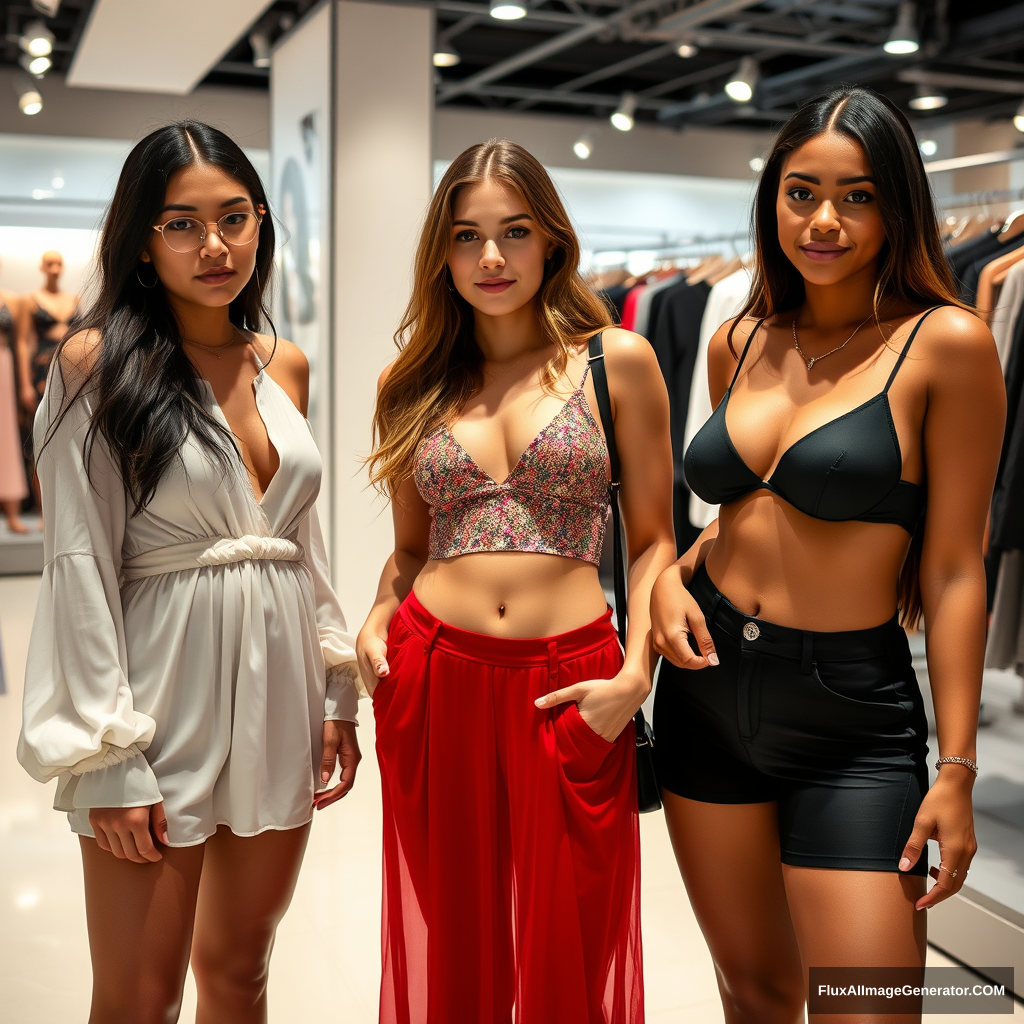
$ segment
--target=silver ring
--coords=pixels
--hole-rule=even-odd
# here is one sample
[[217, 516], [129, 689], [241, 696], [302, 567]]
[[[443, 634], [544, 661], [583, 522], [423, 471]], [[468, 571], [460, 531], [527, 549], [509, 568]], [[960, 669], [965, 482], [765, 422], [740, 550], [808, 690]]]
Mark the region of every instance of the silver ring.
[[958, 874], [958, 869], [950, 869], [940, 862], [938, 869], [940, 871], [944, 870], [950, 874], [951, 878], [955, 879]]

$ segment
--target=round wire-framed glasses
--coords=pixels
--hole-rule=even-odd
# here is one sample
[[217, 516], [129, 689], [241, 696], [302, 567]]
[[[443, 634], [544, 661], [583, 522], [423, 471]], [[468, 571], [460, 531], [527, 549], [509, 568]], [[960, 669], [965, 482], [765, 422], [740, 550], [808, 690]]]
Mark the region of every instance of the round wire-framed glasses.
[[[173, 251], [179, 253], [188, 253], [201, 247], [206, 239], [208, 225], [194, 218], [185, 216], [174, 218], [161, 225], [153, 225], [153, 230], [159, 232], [167, 246]], [[217, 235], [227, 246], [237, 246], [249, 243], [257, 236], [262, 219], [258, 214], [241, 211], [228, 213], [215, 222]]]

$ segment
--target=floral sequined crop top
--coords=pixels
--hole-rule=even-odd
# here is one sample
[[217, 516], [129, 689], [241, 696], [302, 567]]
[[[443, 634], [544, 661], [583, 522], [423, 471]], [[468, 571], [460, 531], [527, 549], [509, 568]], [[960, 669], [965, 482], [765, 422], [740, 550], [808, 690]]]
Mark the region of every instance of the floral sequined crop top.
[[418, 490], [430, 507], [429, 558], [437, 560], [475, 552], [522, 551], [554, 554], [599, 564], [609, 509], [607, 447], [584, 394], [585, 371], [580, 384], [553, 419], [536, 436], [503, 482], [498, 483], [482, 470], [444, 424], [427, 433], [416, 448], [413, 476]]

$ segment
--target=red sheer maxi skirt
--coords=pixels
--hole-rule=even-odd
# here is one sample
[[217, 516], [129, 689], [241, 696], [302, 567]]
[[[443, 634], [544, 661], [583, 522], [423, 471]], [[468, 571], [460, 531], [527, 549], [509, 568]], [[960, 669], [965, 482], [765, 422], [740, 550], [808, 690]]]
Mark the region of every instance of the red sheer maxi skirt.
[[454, 628], [436, 619], [411, 594], [396, 613], [387, 638], [390, 675], [377, 686], [373, 698], [383, 791], [384, 863], [380, 1024], [640, 1024], [644, 1021], [640, 911], [639, 841], [633, 724], [611, 743], [591, 731], [573, 702], [543, 711], [533, 704], [538, 696], [585, 679], [610, 678], [620, 669], [623, 656], [608, 613], [588, 626], [554, 637], [531, 639], [497, 638]]

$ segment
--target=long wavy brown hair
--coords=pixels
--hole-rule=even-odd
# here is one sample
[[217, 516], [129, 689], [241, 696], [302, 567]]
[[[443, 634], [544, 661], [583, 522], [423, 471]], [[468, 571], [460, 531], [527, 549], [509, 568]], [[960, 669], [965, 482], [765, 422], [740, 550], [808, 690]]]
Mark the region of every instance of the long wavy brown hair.
[[[953, 274], [944, 256], [932, 194], [913, 130], [900, 109], [889, 99], [867, 88], [841, 87], [806, 101], [782, 128], [765, 163], [752, 211], [754, 246], [753, 279], [749, 298], [729, 331], [728, 342], [733, 351], [733, 330], [744, 317], [763, 319], [798, 307], [805, 299], [804, 280], [779, 243], [776, 206], [782, 167], [788, 155], [808, 141], [830, 131], [838, 132], [857, 142], [865, 153], [875, 179], [877, 201], [887, 236], [879, 257], [879, 273], [874, 295], [875, 322], [885, 304], [894, 300], [923, 308], [947, 304], [970, 309], [959, 297]], [[922, 606], [919, 575], [924, 532], [924, 516], [918, 522], [897, 584], [898, 603], [902, 624], [913, 627], [921, 620]]]
[[484, 355], [475, 340], [473, 307], [454, 289], [448, 266], [452, 242], [453, 208], [461, 191], [485, 180], [496, 180], [515, 190], [522, 198], [539, 229], [555, 247], [534, 302], [540, 334], [553, 348], [541, 381], [546, 388], [552, 388], [565, 371], [570, 356], [590, 336], [612, 325], [607, 309], [586, 284], [579, 272], [580, 244], [554, 183], [540, 162], [521, 146], [501, 138], [465, 149], [445, 171], [428, 208], [415, 259], [413, 293], [395, 337], [399, 353], [379, 391], [373, 419], [374, 449], [367, 461], [372, 485], [393, 499], [411, 472], [415, 449], [423, 434], [435, 424], [452, 421], [482, 384]]

